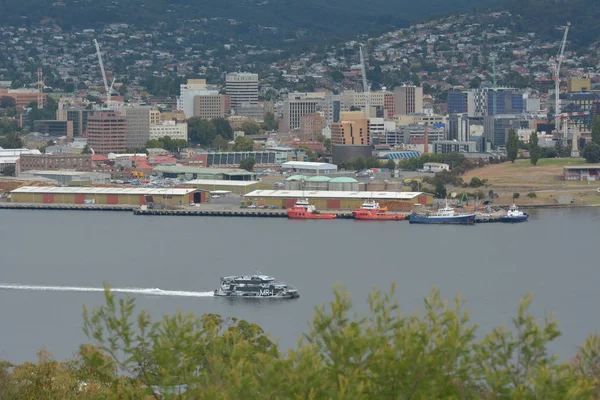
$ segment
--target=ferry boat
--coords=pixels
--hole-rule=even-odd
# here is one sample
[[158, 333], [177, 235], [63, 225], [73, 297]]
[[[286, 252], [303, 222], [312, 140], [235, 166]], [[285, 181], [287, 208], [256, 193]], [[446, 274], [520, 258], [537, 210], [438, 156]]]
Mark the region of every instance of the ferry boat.
[[457, 214], [454, 208], [448, 206], [446, 201], [446, 206], [433, 213], [418, 214], [414, 213], [410, 215], [409, 220], [410, 223], [423, 224], [447, 224], [470, 225], [475, 223], [475, 213], [461, 214]]
[[510, 223], [523, 222], [527, 221], [529, 217], [528, 213], [519, 210], [516, 204], [512, 204], [507, 212], [506, 216], [504, 216], [500, 218], [500, 222], [508, 222]]
[[310, 204], [307, 199], [298, 199], [295, 204], [293, 208], [288, 208], [287, 212], [289, 219], [335, 219], [337, 215], [333, 214], [322, 214], [317, 211], [314, 205]]
[[379, 203], [374, 201], [366, 200], [359, 209], [353, 211], [353, 215], [355, 219], [360, 220], [403, 220], [407, 218], [403, 215], [399, 214], [386, 214], [385, 211], [387, 211], [387, 207], [380, 207]]
[[256, 274], [247, 276], [234, 276], [222, 277], [220, 287], [214, 291], [214, 296], [220, 297], [271, 298], [283, 298], [290, 299], [299, 297], [298, 290], [294, 287], [281, 282], [277, 282], [274, 277], [263, 275], [257, 270]]

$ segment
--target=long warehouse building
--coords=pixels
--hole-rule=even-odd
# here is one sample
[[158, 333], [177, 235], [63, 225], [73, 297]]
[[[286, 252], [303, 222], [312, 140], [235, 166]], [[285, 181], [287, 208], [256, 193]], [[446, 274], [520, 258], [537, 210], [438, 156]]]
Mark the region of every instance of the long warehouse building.
[[313, 191], [291, 190], [256, 190], [244, 196], [244, 203], [248, 205], [252, 204], [283, 208], [293, 207], [297, 199], [301, 198], [305, 198], [318, 209], [354, 209], [360, 207], [365, 200], [371, 200], [380, 202], [382, 206], [389, 205], [390, 210], [393, 209], [400, 211], [409, 211], [413, 209], [416, 204], [427, 206], [433, 204], [433, 195], [422, 192], [400, 192], [342, 191]]
[[191, 188], [118, 188], [96, 187], [42, 187], [24, 186], [10, 192], [11, 202], [15, 203], [72, 204], [130, 205], [144, 205], [151, 203], [174, 205], [186, 205], [192, 203], [205, 203], [207, 193]]

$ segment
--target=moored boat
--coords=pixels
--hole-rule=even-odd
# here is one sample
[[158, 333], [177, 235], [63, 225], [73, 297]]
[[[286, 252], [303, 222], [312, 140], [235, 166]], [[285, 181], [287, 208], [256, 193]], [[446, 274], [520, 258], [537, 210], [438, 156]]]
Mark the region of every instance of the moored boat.
[[241, 276], [231, 276], [221, 278], [221, 284], [219, 288], [214, 291], [214, 295], [218, 297], [242, 297], [247, 298], [251, 297], [258, 298], [299, 298], [298, 290], [294, 287], [281, 282], [277, 282], [274, 277], [263, 275], [258, 270], [255, 275]]
[[366, 200], [359, 209], [354, 210], [353, 213], [354, 218], [358, 220], [395, 220], [397, 221], [406, 219], [405, 215], [399, 214], [386, 214], [387, 208], [381, 208], [378, 202]]
[[414, 213], [409, 216], [409, 222], [412, 224], [444, 224], [467, 225], [475, 224], [475, 213], [458, 214], [455, 210], [446, 203], [446, 206], [434, 212], [418, 213]]
[[307, 199], [298, 199], [293, 207], [287, 209], [288, 218], [293, 219], [336, 219], [336, 214], [328, 214], [326, 213], [322, 214], [316, 209], [314, 205], [310, 204]]
[[504, 216], [500, 218], [500, 222], [506, 222], [510, 223], [523, 222], [527, 221], [529, 217], [528, 213], [519, 210], [516, 204], [512, 204], [507, 212], [506, 216]]

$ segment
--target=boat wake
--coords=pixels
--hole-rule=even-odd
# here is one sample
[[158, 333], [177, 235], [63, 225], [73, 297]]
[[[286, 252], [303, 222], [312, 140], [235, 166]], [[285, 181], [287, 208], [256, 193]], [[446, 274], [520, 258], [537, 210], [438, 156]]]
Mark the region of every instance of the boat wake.
[[[110, 288], [111, 292], [118, 293], [144, 295], [168, 296], [185, 297], [213, 297], [214, 293], [212, 292], [199, 292], [185, 291], [163, 290], [156, 288]], [[61, 286], [49, 286], [29, 285], [7, 284], [0, 284], [0, 290], [14, 290], [37, 291], [66, 292], [104, 292], [104, 288], [94, 287]]]

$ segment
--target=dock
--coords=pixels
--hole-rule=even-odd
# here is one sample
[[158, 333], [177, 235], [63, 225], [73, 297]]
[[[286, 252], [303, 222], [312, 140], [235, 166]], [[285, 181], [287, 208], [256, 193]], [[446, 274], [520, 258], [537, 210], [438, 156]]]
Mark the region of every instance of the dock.
[[[134, 215], [143, 216], [203, 216], [226, 217], [251, 217], [274, 218], [288, 218], [287, 211], [283, 210], [200, 210], [180, 210], [158, 209], [148, 209], [144, 210], [140, 209], [134, 209]], [[353, 219], [352, 213], [348, 212], [331, 212], [336, 214], [336, 219]]]
[[130, 205], [114, 205], [84, 204], [65, 204], [53, 203], [49, 204], [29, 203], [22, 203], [0, 202], [0, 209], [9, 209], [32, 210], [60, 210], [83, 211], [128, 211], [130, 212], [139, 207]]
[[501, 222], [501, 218], [506, 215], [505, 214], [497, 213], [490, 215], [481, 215], [477, 214], [475, 218], [475, 223], [488, 223]]

